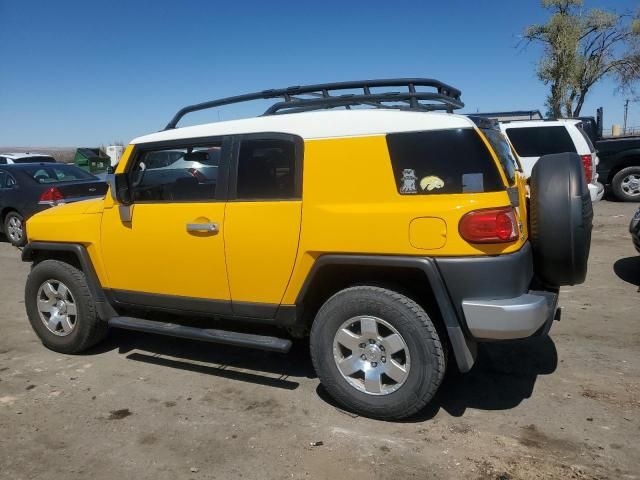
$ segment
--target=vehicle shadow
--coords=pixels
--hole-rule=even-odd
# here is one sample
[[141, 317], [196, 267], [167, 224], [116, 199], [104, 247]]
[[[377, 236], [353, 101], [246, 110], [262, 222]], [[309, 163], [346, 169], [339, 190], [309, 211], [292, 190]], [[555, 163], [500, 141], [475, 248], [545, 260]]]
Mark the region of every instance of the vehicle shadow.
[[106, 340], [86, 353], [90, 355], [103, 353], [107, 351], [116, 350], [129, 360], [208, 375], [278, 388], [293, 390], [299, 386], [298, 378], [316, 378], [308, 353], [308, 342], [300, 341], [295, 342], [290, 352], [285, 355], [264, 351], [210, 343], [117, 329], [112, 329]]
[[[137, 332], [113, 329], [105, 341], [86, 353], [90, 355], [116, 350], [128, 360], [207, 375], [289, 390], [298, 389], [300, 378], [316, 378], [309, 354], [308, 340], [295, 341], [290, 352], [285, 355], [244, 348], [200, 342]], [[431, 403], [422, 411], [404, 422], [422, 422], [430, 420], [442, 409], [455, 417], [463, 416], [468, 408], [487, 410], [504, 410], [513, 408], [532, 395], [537, 376], [551, 374], [557, 367], [558, 359], [555, 344], [548, 335], [515, 341], [480, 344], [476, 363], [471, 371], [465, 374], [458, 373], [450, 356], [450, 367], [438, 392]], [[323, 401], [341, 411], [346, 411], [332, 399], [322, 386], [318, 384], [317, 394]]]
[[[538, 376], [550, 374], [557, 368], [558, 359], [555, 345], [551, 338], [547, 335], [515, 341], [480, 344], [477, 361], [471, 371], [465, 374], [460, 374], [454, 365], [450, 364], [444, 380], [438, 392], [430, 404], [422, 412], [402, 421], [409, 423], [425, 422], [431, 419], [442, 409], [454, 417], [462, 417], [468, 408], [487, 410], [507, 410], [515, 407], [531, 396]], [[323, 387], [319, 386], [317, 392], [321, 398], [335, 407], [341, 409], [331, 398]], [[456, 361], [451, 356], [449, 362]]]
[[617, 260], [613, 265], [613, 269], [616, 275], [622, 280], [635, 286], [640, 287], [640, 255], [628, 257]]

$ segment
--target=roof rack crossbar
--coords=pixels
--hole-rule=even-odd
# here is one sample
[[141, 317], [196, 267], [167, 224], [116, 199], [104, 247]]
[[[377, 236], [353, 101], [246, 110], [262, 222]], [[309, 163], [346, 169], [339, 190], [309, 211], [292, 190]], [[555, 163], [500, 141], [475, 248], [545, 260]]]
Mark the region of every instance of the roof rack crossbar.
[[[267, 110], [264, 115], [269, 115], [287, 113], [297, 113], [305, 111], [362, 105], [372, 106], [378, 108], [412, 109], [424, 111], [442, 110], [451, 111], [457, 108], [461, 108], [460, 103], [454, 101], [449, 97], [440, 94], [423, 92], [409, 93], [390, 92], [382, 94], [358, 95], [349, 95], [324, 98], [300, 99], [293, 101], [285, 101], [276, 103]], [[407, 105], [389, 105], [385, 102], [399, 103], [403, 102]], [[440, 103], [420, 103], [420, 100]]]
[[[186, 115], [194, 112], [232, 104], [264, 99], [282, 98], [284, 100], [277, 103], [266, 111], [265, 115], [275, 114], [280, 110], [288, 109], [289, 112], [326, 108], [333, 108], [343, 106], [347, 108], [357, 105], [368, 105], [380, 108], [385, 106], [383, 102], [408, 101], [408, 108], [424, 110], [445, 109], [450, 112], [454, 109], [464, 108], [464, 105], [460, 99], [461, 94], [460, 90], [434, 79], [418, 78], [399, 78], [397, 79], [381, 79], [328, 83], [303, 86], [293, 86], [281, 89], [273, 89], [215, 100], [187, 106], [178, 111], [167, 125], [164, 130], [176, 128], [179, 121]], [[409, 91], [400, 93], [394, 93], [396, 99], [391, 99], [388, 93], [371, 93], [371, 88], [377, 87], [405, 87]], [[332, 91], [348, 90], [351, 89], [362, 89], [364, 94], [351, 94], [347, 102], [344, 95], [331, 95]], [[415, 86], [436, 88], [437, 93], [417, 92]], [[438, 102], [438, 104], [431, 105], [421, 104], [418, 100]], [[306, 95], [316, 97], [311, 99], [300, 99], [298, 95]]]

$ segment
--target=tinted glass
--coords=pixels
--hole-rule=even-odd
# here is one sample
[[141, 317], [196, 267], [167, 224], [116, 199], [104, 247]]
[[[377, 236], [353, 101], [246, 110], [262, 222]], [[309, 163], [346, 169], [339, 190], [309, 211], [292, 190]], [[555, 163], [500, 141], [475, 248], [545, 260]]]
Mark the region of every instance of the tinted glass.
[[519, 168], [518, 163], [507, 140], [500, 131], [492, 129], [482, 129], [483, 132], [490, 143], [500, 162], [510, 185], [512, 185], [515, 181], [515, 173]]
[[7, 175], [5, 172], [1, 171], [0, 172], [0, 189], [2, 188], [6, 188], [6, 181]]
[[5, 157], [1, 157], [0, 155], [0, 164], [7, 164], [7, 161]]
[[14, 159], [14, 163], [18, 164], [29, 163], [54, 163], [56, 162], [54, 158], [49, 156], [33, 156], [29, 157], [19, 158]]
[[505, 189], [496, 164], [482, 139], [473, 129], [457, 129], [422, 132], [387, 134], [387, 142], [390, 154], [395, 181], [400, 194], [447, 194], [500, 191]]
[[72, 181], [97, 179], [96, 177], [85, 171], [77, 167], [70, 165], [66, 165], [56, 164], [55, 166], [51, 165], [35, 165], [22, 169], [25, 173], [37, 182], [41, 184], [59, 183]]
[[237, 194], [237, 199], [284, 199], [297, 197], [295, 185], [295, 161], [296, 155], [294, 142], [285, 140], [246, 140], [242, 142], [238, 159]]
[[570, 152], [577, 153], [573, 142], [568, 132], [564, 126], [542, 126], [538, 127], [507, 128], [506, 132], [517, 153], [521, 157], [537, 157], [550, 154]]
[[218, 171], [221, 155], [221, 144], [215, 145], [200, 146], [149, 151], [141, 154], [131, 174], [131, 182], [133, 189], [133, 197], [135, 201], [159, 201], [163, 202], [182, 201], [203, 201], [215, 199]]

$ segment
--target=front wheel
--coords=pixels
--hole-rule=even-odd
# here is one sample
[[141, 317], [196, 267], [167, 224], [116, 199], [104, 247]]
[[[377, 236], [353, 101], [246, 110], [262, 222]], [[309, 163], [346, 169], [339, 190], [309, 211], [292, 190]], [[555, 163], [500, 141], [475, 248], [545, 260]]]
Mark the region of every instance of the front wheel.
[[613, 178], [611, 182], [612, 191], [618, 200], [625, 201], [640, 201], [640, 166], [632, 166], [620, 170]]
[[84, 273], [73, 266], [57, 260], [46, 260], [35, 265], [28, 276], [25, 291], [25, 303], [29, 320], [33, 329], [45, 346], [52, 350], [62, 353], [78, 353], [96, 344], [106, 336], [109, 324], [98, 318], [94, 301], [88, 286]]
[[11, 244], [17, 247], [23, 247], [26, 243], [27, 239], [26, 234], [24, 218], [18, 212], [12, 211], [6, 215], [4, 223], [4, 231]]
[[405, 418], [421, 410], [434, 396], [445, 374], [445, 355], [443, 346], [432, 322], [425, 311], [411, 299], [393, 290], [371, 286], [359, 286], [345, 289], [332, 296], [320, 309], [314, 321], [311, 332], [311, 352], [313, 364], [322, 384], [334, 399], [348, 409], [368, 417], [391, 420]]

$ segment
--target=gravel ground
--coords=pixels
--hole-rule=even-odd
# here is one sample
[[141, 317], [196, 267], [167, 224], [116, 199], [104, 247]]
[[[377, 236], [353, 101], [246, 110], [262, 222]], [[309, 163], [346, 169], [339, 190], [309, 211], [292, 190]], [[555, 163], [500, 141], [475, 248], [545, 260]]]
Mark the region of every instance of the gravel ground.
[[23, 289], [28, 267], [8, 243], [0, 242], [0, 479], [104, 479], [123, 478], [148, 479], [324, 479], [523, 479], [560, 478], [583, 479], [640, 479], [640, 292], [640, 258], [633, 248], [626, 228], [635, 205], [603, 202], [597, 205], [588, 283], [562, 290], [563, 317], [547, 337], [482, 346], [476, 367], [465, 376], [450, 371], [435, 401], [417, 417], [401, 423], [387, 423], [353, 416], [337, 408], [318, 385], [304, 342], [286, 356], [114, 330], [105, 343], [85, 355], [67, 356], [45, 350], [29, 327], [24, 311]]

